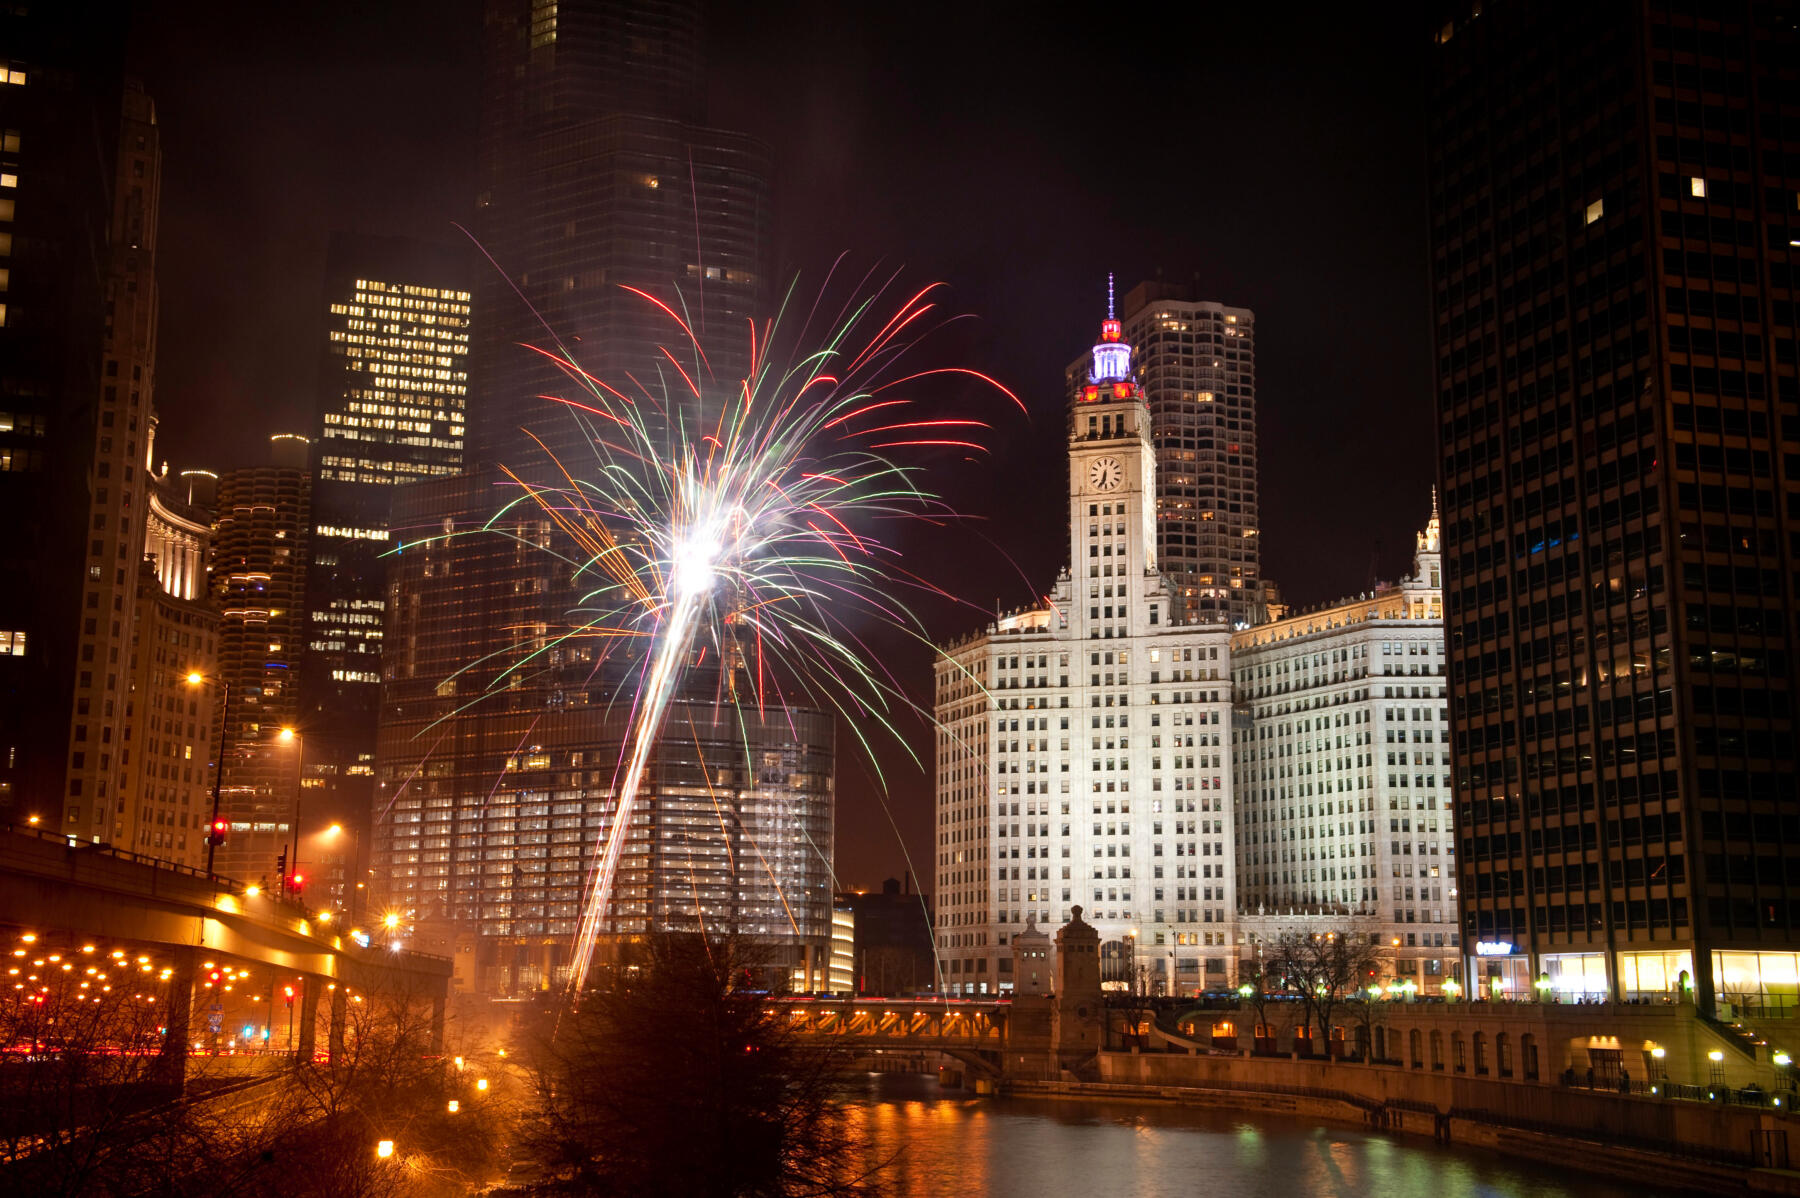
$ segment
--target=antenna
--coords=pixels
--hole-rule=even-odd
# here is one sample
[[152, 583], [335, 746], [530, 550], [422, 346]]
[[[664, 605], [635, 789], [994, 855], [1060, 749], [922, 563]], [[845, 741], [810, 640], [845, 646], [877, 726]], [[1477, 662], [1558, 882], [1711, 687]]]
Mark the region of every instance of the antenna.
[[1108, 279], [1108, 320], [1115, 319], [1114, 290], [1114, 276], [1112, 272], [1109, 272]]

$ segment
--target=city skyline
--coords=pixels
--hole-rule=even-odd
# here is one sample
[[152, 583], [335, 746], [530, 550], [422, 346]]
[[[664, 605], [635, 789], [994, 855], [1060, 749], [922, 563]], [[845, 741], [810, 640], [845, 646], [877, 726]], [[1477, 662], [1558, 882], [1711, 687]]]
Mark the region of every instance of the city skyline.
[[1800, 0], [1435, 0], [1430, 6], [1191, 6], [1069, 16], [1000, 5], [834, 5], [825, 0], [332, 0], [286, 7], [207, 0], [0, 4], [0, 683], [0, 1188], [7, 1192], [433, 1198], [472, 1193], [1043, 1195], [1193, 1188], [1374, 1195], [1800, 1193], [1800, 167]]
[[[977, 609], [1031, 601], [1066, 553], [1061, 522], [1040, 520], [1032, 483], [1060, 444], [1063, 362], [1089, 335], [1112, 271], [1122, 291], [1162, 277], [1256, 312], [1262, 329], [1258, 366], [1262, 574], [1295, 603], [1320, 602], [1404, 570], [1431, 466], [1428, 327], [1422, 323], [1423, 130], [1409, 68], [1423, 37], [1412, 23], [1384, 13], [1291, 30], [1245, 13], [1211, 15], [1201, 44], [1207, 90], [1187, 97], [1188, 62], [1172, 47], [1095, 43], [1077, 27], [1043, 26], [977, 70], [974, 31], [945, 50], [985, 84], [976, 98], [1003, 160], [991, 157], [949, 94], [934, 94], [873, 46], [912, 44], [931, 23], [861, 12], [835, 15], [823, 34], [801, 6], [711, 12], [711, 102], [729, 99], [733, 121], [775, 147], [776, 279], [815, 288], [840, 251], [860, 270], [885, 263], [951, 283], [950, 306], [977, 317], [952, 329], [951, 353], [1007, 382], [1032, 411], [996, 430], [992, 457], [933, 472], [957, 508], [975, 516], [936, 580]], [[329, 234], [342, 229], [455, 243], [474, 193], [475, 91], [440, 86], [478, 56], [478, 4], [331, 11], [315, 22], [239, 12], [217, 26], [183, 27], [162, 22], [138, 31], [133, 58], [164, 113], [167, 236], [193, 248], [192, 261], [164, 266], [163, 392], [181, 403], [158, 440], [177, 467], [255, 463], [267, 433], [308, 428], [317, 359], [314, 307]], [[845, 876], [868, 885], [903, 867], [865, 769], [846, 759], [840, 788]], [[1073, 102], [1035, 63], [1077, 52], [1167, 98], [1125, 127], [1107, 103]], [[929, 779], [897, 750], [882, 760], [906, 842], [921, 852], [928, 839]], [[356, 79], [385, 71], [434, 101], [429, 120], [360, 99]], [[1329, 501], [1314, 461], [1370, 462], [1358, 511]], [[213, 28], [234, 30], [211, 80], [162, 70]], [[218, 111], [216, 88], [279, 86], [304, 92], [310, 103]], [[924, 596], [918, 607], [936, 637], [968, 627], [975, 612]], [[239, 313], [292, 313], [293, 343], [250, 332]], [[222, 236], [254, 239], [265, 248], [226, 267], [206, 247]], [[1243, 65], [1279, 42], [1298, 65], [1269, 76]], [[1132, 185], [1116, 190], [1111, 166], [1096, 171], [1096, 144], [1125, 153]], [[899, 675], [917, 700], [929, 705], [929, 666], [906, 658]], [[272, 191], [256, 175], [276, 144], [291, 185]], [[996, 185], [1002, 167], [1042, 184], [1027, 200]], [[1337, 56], [1347, 44], [1395, 71], [1353, 70]], [[998, 546], [1018, 567], [978, 571], [959, 563], [989, 560]], [[1307, 191], [1316, 177], [1335, 180], [1328, 198]], [[227, 192], [244, 198], [225, 212], [212, 199]], [[910, 107], [887, 108], [877, 96], [907, 96]], [[901, 548], [929, 552], [923, 537]]]

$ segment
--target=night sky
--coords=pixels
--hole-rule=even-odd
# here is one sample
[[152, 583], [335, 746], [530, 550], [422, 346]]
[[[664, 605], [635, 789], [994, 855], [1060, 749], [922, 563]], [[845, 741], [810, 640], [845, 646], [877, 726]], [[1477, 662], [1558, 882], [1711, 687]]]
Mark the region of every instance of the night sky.
[[[1256, 311], [1263, 570], [1293, 603], [1321, 602], [1402, 572], [1427, 509], [1433, 445], [1422, 99], [1425, 22], [1408, 6], [1189, 5], [1179, 18], [1140, 4], [1056, 19], [1041, 5], [715, 4], [708, 51], [713, 123], [762, 136], [774, 146], [780, 275], [817, 283], [835, 258], [949, 284], [947, 306], [976, 317], [921, 351], [922, 364], [960, 364], [995, 374], [1027, 400], [1032, 418], [1001, 415], [986, 464], [952, 461], [932, 481], [971, 521], [948, 536], [907, 536], [911, 564], [978, 608], [1019, 605], [1044, 592], [1066, 556], [1061, 372], [1095, 338], [1111, 270], [1122, 292], [1144, 278], [1197, 279], [1203, 296]], [[159, 106], [165, 164], [160, 233], [159, 455], [180, 468], [260, 464], [270, 432], [311, 431], [325, 246], [333, 229], [452, 240], [473, 196], [480, 0], [306, 3], [145, 3], [133, 43], [134, 68]], [[837, 868], [845, 886], [873, 885], [904, 866], [867, 770], [842, 744]], [[892, 810], [919, 872], [931, 877], [930, 778], [896, 747], [880, 753]], [[877, 646], [915, 697], [929, 705], [929, 656], [890, 636]], [[980, 612], [929, 599], [914, 605], [934, 638], [973, 628]], [[916, 718], [905, 729], [929, 765], [930, 740]]]

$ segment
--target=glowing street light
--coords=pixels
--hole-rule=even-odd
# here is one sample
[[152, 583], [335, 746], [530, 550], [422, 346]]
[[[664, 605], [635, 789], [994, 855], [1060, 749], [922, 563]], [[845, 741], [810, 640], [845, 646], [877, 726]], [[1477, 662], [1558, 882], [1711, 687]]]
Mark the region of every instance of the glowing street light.
[[209, 876], [214, 873], [214, 859], [217, 847], [224, 842], [229, 824], [221, 816], [221, 792], [227, 757], [227, 739], [230, 733], [231, 687], [229, 679], [210, 678], [197, 670], [186, 675], [187, 685], [200, 686], [210, 681], [218, 684], [222, 691], [222, 708], [213, 786], [211, 818], [205, 840], [207, 848], [206, 870]]
[[489, 1084], [487, 1079], [483, 1078], [477, 1080], [476, 1085], [477, 1090], [481, 1092], [486, 1092], [488, 1088]]
[[383, 1159], [389, 1158], [393, 1155], [394, 1149], [394, 1141], [387, 1139], [383, 1139], [378, 1142], [376, 1150], [378, 1158]]
[[460, 1109], [460, 1102], [456, 1099], [450, 1099], [448, 1102], [448, 1113], [453, 1114], [458, 1113]]

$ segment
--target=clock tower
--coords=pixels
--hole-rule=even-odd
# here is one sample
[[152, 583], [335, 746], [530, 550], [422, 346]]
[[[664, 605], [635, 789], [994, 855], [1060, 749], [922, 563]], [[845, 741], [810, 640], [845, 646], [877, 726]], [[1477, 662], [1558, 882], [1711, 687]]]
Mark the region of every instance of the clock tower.
[[1144, 599], [1162, 599], [1165, 593], [1156, 558], [1154, 460], [1145, 396], [1131, 369], [1131, 346], [1122, 340], [1121, 324], [1110, 311], [1092, 353], [1092, 368], [1071, 405], [1069, 432], [1069, 481], [1072, 579], [1075, 589], [1074, 607], [1082, 616], [1097, 612], [1085, 622], [1085, 635], [1102, 639], [1142, 634], [1150, 622], [1165, 623], [1169, 612], [1159, 609], [1153, 617]]

